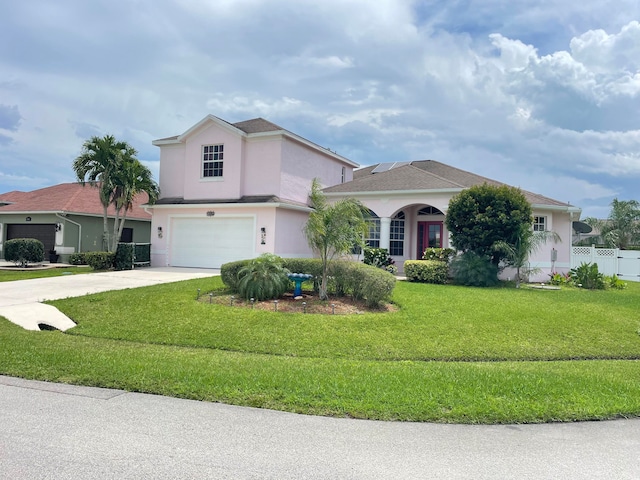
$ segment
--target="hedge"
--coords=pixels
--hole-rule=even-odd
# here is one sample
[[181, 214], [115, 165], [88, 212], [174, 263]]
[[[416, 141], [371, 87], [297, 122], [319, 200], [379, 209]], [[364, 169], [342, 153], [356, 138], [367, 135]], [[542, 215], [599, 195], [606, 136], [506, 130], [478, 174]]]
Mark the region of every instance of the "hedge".
[[430, 283], [437, 284], [444, 284], [447, 282], [448, 274], [448, 266], [447, 262], [439, 260], [407, 260], [404, 264], [404, 271], [405, 275], [409, 281]]
[[45, 256], [43, 243], [39, 240], [31, 238], [17, 238], [6, 241], [4, 249], [5, 260], [13, 262], [18, 265], [26, 266], [30, 263], [35, 263], [44, 261]]
[[99, 252], [85, 252], [85, 258], [87, 263], [92, 269], [97, 270], [108, 270], [113, 268], [114, 264], [115, 252]]
[[86, 258], [86, 256], [87, 252], [79, 252], [71, 254], [70, 255], [68, 261], [69, 264], [74, 265], [86, 265], [88, 264]]
[[114, 258], [114, 269], [119, 271], [124, 270], [132, 270], [134, 265], [135, 243], [118, 243]]

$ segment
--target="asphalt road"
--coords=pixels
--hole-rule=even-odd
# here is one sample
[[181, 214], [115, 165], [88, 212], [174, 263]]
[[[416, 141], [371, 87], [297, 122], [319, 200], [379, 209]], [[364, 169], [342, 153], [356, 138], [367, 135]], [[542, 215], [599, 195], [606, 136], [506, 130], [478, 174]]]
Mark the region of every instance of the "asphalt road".
[[0, 478], [7, 479], [420, 479], [640, 479], [640, 419], [564, 424], [481, 426], [382, 422], [318, 417], [110, 390], [30, 381], [0, 376]]

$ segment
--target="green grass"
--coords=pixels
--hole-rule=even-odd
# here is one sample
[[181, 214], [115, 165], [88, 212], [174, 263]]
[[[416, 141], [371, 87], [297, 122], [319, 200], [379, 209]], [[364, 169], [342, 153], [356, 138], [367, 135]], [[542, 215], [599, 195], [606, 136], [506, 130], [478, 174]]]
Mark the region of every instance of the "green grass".
[[91, 268], [85, 267], [58, 267], [49, 269], [17, 270], [19, 269], [12, 270], [0, 269], [0, 282], [14, 281], [19, 280], [52, 277], [73, 274], [82, 274], [95, 272]]
[[195, 302], [196, 291], [222, 288], [218, 277], [100, 294], [51, 302], [79, 323], [69, 332], [27, 332], [7, 322], [0, 323], [0, 373], [28, 378], [100, 386], [305, 413], [375, 419], [475, 423], [508, 423], [586, 420], [640, 415], [640, 284], [631, 284], [623, 291], [480, 289], [461, 287], [398, 283], [394, 296], [398, 312], [343, 316], [276, 313]]

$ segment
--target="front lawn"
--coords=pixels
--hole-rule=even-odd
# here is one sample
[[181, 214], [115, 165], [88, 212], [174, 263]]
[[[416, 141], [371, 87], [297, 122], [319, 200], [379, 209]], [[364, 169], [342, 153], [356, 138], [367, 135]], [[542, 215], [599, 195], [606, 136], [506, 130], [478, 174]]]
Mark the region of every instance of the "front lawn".
[[197, 302], [195, 292], [223, 288], [219, 277], [51, 301], [79, 324], [67, 332], [27, 332], [7, 322], [0, 323], [0, 373], [22, 377], [108, 387], [306, 413], [376, 419], [476, 423], [544, 422], [612, 418], [640, 415], [640, 284], [631, 283], [622, 291], [480, 289], [399, 282], [393, 295], [399, 311], [346, 316], [269, 312]]
[[0, 282], [14, 281], [19, 280], [52, 277], [63, 275], [91, 273], [95, 271], [90, 268], [85, 266], [83, 267], [55, 267], [43, 269], [39, 268], [29, 268], [23, 269], [15, 268], [6, 268], [0, 269]]

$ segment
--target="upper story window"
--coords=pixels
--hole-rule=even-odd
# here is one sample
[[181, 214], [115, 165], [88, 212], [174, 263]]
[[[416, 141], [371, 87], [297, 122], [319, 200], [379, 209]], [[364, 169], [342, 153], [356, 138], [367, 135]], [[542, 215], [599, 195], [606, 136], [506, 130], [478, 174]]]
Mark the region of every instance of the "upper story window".
[[533, 230], [536, 231], [546, 231], [547, 224], [546, 219], [547, 221], [547, 216], [535, 216], [534, 219], [533, 226]]
[[224, 146], [223, 144], [218, 144], [216, 145], [204, 145], [202, 152], [202, 178], [215, 177], [223, 177], [223, 168]]

